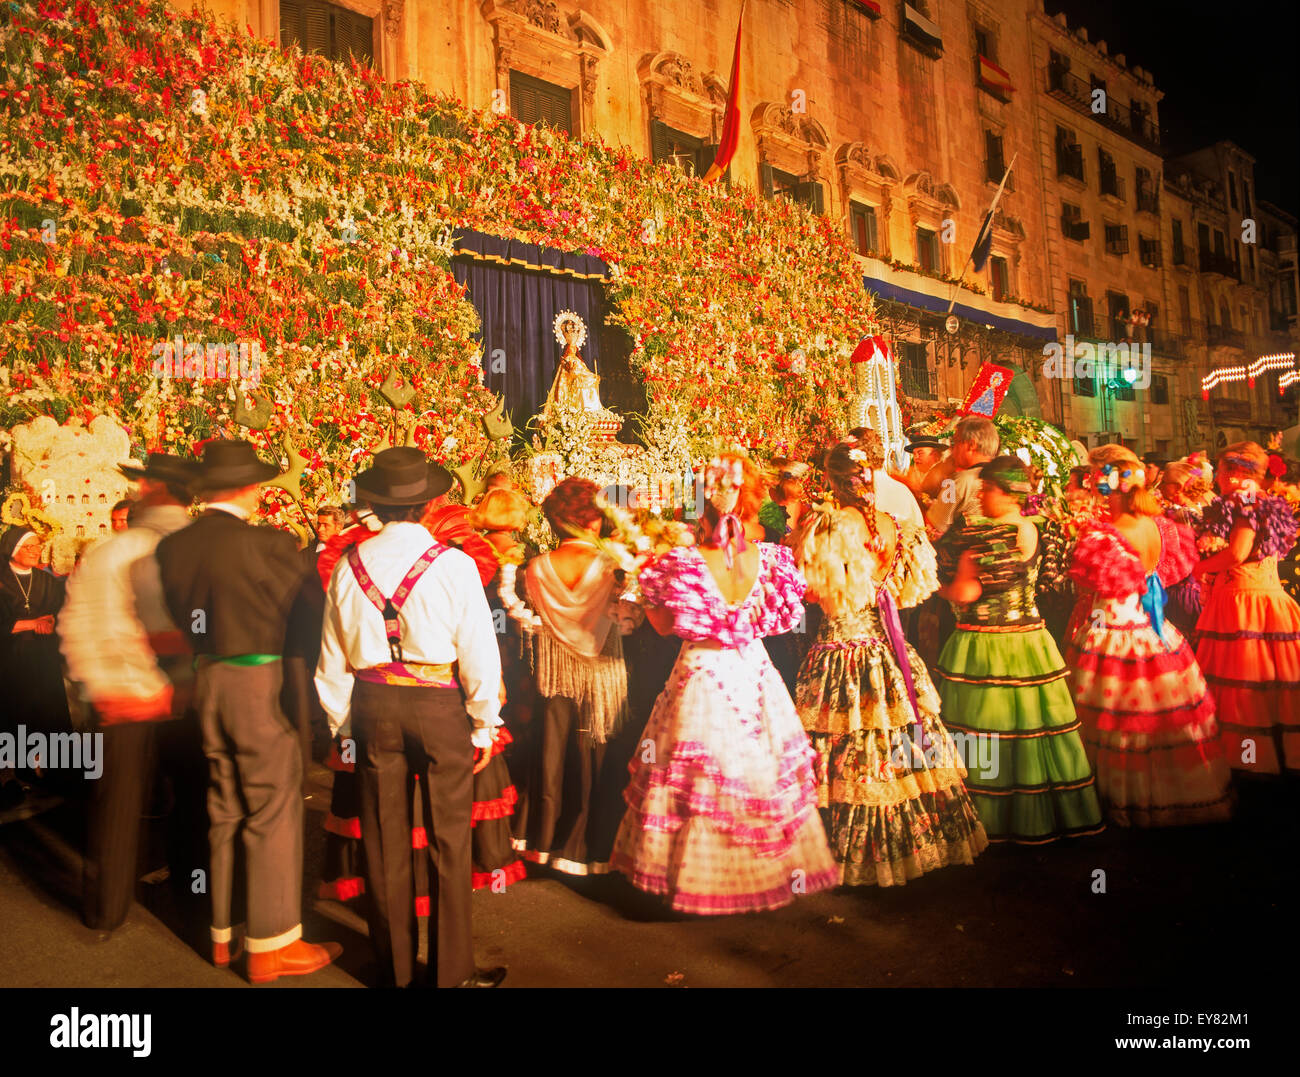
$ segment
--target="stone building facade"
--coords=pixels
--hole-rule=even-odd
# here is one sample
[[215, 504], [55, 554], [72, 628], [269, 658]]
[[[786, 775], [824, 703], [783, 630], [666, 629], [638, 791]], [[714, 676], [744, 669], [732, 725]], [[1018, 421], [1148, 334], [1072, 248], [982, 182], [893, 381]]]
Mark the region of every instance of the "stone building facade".
[[[1021, 370], [1004, 410], [1041, 414], [1091, 443], [1122, 438], [1141, 451], [1185, 452], [1218, 429], [1200, 407], [1199, 378], [1236, 345], [1231, 335], [1202, 346], [1210, 301], [1225, 289], [1201, 263], [1196, 231], [1208, 213], [1226, 237], [1235, 224], [1195, 184], [1171, 187], [1159, 143], [1159, 91], [1149, 73], [1045, 11], [1041, 0], [748, 0], [741, 54], [742, 135], [727, 179], [800, 202], [839, 221], [859, 251], [864, 279], [895, 348], [904, 390], [922, 410], [962, 399], [983, 360]], [[701, 173], [711, 164], [723, 121], [740, 0], [629, 3], [620, 0], [206, 0], [213, 12], [263, 35], [334, 56], [357, 55], [391, 79], [413, 78], [475, 106], [548, 123]], [[1113, 376], [1079, 380], [1044, 377], [1044, 344], [1070, 334], [1078, 340], [1152, 345], [1152, 382], [1145, 390]], [[994, 221], [989, 263], [977, 274], [964, 264], [1004, 172], [1015, 161]], [[1244, 176], [1247, 157], [1235, 148], [1187, 160], [1184, 172], [1226, 171]], [[1183, 250], [1195, 249], [1192, 264], [1171, 265], [1173, 203], [1183, 217]], [[1253, 314], [1267, 294], [1231, 299], [1235, 329], [1243, 302]]]

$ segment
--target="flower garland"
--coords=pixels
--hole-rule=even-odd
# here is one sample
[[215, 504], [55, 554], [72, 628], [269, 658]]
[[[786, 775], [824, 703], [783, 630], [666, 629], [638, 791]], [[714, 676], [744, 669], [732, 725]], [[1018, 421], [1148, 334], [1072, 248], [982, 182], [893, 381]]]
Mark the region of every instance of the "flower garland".
[[[580, 141], [429, 93], [416, 83], [388, 84], [374, 71], [279, 48], [158, 0], [44, 3], [9, 3], [0, 31], [9, 78], [0, 91], [0, 305], [0, 367], [8, 379], [0, 427], [36, 416], [108, 413], [130, 430], [136, 449], [188, 450], [198, 439], [243, 433], [246, 414], [265, 408], [265, 426], [249, 435], [269, 454], [285, 460], [288, 435], [309, 432], [302, 501], [339, 498], [363, 456], [408, 431], [416, 446], [453, 468], [492, 452], [479, 421], [495, 405], [484, 380], [477, 313], [450, 271], [451, 233], [458, 226], [599, 257], [610, 266], [610, 320], [632, 336], [631, 370], [645, 381], [650, 431], [701, 444], [724, 432], [748, 445], [783, 441], [794, 455], [810, 455], [841, 428], [852, 393], [846, 355], [860, 336], [877, 331], [851, 248], [836, 222], [749, 189], [714, 186], [590, 138]], [[187, 377], [229, 348], [256, 344], [263, 361], [255, 376]], [[390, 408], [379, 390], [394, 372], [415, 392], [407, 403]], [[181, 374], [158, 374], [168, 343]], [[279, 495], [268, 495], [263, 514], [283, 516]]]

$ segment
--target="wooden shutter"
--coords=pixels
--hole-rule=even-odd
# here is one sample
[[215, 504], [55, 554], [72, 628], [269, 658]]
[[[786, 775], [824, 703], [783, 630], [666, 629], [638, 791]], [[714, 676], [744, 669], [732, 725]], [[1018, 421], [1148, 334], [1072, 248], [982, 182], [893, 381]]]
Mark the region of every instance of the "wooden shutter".
[[660, 162], [671, 156], [671, 142], [666, 125], [656, 120], [652, 120], [651, 127], [651, 161]]
[[330, 13], [328, 4], [307, 1], [302, 4], [302, 17], [301, 22], [302, 32], [299, 43], [305, 52], [310, 52], [329, 57], [331, 49]]
[[339, 10], [335, 16], [335, 48], [336, 58], [342, 60], [353, 58], [362, 63], [373, 64], [373, 19], [351, 11]]

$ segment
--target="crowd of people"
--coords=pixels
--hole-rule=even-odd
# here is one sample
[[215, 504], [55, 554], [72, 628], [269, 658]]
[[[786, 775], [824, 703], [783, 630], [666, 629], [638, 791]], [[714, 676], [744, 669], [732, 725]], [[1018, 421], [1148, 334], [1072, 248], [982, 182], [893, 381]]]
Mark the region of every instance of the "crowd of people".
[[[1236, 778], [1293, 775], [1300, 769], [1300, 607], [1296, 602], [1297, 472], [1275, 451], [1249, 442], [1167, 463], [1109, 444], [1091, 450], [1057, 497], [1020, 455], [1003, 454], [992, 422], [969, 415], [945, 438], [914, 434], [907, 472], [891, 473], [879, 435], [859, 428], [809, 462], [724, 451], [705, 466], [698, 519], [615, 512], [594, 482], [565, 478], [535, 507], [503, 471], [471, 505], [451, 502], [452, 475], [411, 447], [382, 450], [356, 478], [357, 506], [322, 506], [306, 550], [286, 532], [255, 524], [261, 485], [278, 473], [245, 441], [209, 441], [197, 461], [161, 454], [123, 468], [139, 485], [125, 530], [92, 548], [65, 581], [41, 567], [42, 537], [19, 525], [0, 536], [5, 730], [22, 724], [52, 732], [78, 721], [103, 735], [104, 775], [89, 785], [84, 914], [89, 925], [110, 932], [126, 919], [139, 873], [141, 819], [166, 789], [170, 871], [185, 881], [203, 864], [212, 962], [224, 968], [245, 953], [251, 982], [314, 972], [337, 958], [340, 946], [303, 940], [304, 769], [317, 757], [334, 773], [320, 896], [364, 906], [382, 985], [416, 983], [419, 921], [427, 921], [429, 985], [495, 987], [506, 971], [476, 967], [471, 934], [472, 889], [507, 890], [532, 871], [620, 875], [681, 913], [711, 915], [773, 909], [832, 886], [895, 886], [950, 865], [970, 865], [992, 842], [1037, 846], [1117, 828], [1219, 823], [1233, 816]], [[5, 806], [52, 776], [22, 760], [0, 777]], [[525, 543], [539, 508], [556, 541], [546, 550]]]

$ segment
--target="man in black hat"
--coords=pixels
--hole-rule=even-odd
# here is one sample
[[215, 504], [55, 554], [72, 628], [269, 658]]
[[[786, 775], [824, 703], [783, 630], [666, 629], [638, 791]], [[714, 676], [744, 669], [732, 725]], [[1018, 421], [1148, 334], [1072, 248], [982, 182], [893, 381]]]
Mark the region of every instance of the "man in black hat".
[[316, 685], [333, 733], [343, 739], [344, 758], [353, 748], [361, 792], [361, 819], [371, 940], [379, 955], [383, 982], [400, 988], [413, 982], [418, 945], [411, 852], [411, 777], [417, 775], [429, 839], [431, 905], [427, 970], [430, 983], [439, 987], [495, 987], [507, 970], [475, 968], [471, 931], [471, 839], [473, 774], [487, 764], [499, 719], [501, 666], [492, 618], [474, 561], [465, 552], [439, 544], [419, 522], [430, 503], [442, 502], [453, 477], [413, 448], [392, 448], [375, 455], [372, 467], [355, 478], [359, 499], [371, 505], [383, 528], [339, 560], [328, 587]]
[[927, 474], [942, 460], [948, 449], [948, 444], [944, 439], [916, 432], [914, 427], [909, 433], [909, 440], [904, 449], [911, 457], [911, 462], [902, 479], [917, 498], [923, 510], [928, 506], [928, 498], [922, 496], [922, 484]]
[[70, 680], [79, 684], [102, 734], [102, 775], [93, 783], [84, 879], [84, 919], [94, 929], [111, 932], [125, 920], [134, 894], [141, 817], [159, 759], [173, 782], [176, 799], [172, 814], [171, 860], [177, 872], [187, 876], [202, 848], [195, 843], [203, 825], [203, 763], [194, 721], [185, 719], [192, 686], [192, 668], [187, 644], [165, 608], [154, 552], [161, 539], [187, 526], [196, 462], [157, 452], [143, 465], [131, 461], [118, 469], [139, 485], [130, 528], [90, 548], [69, 580], [57, 629]]
[[259, 485], [278, 474], [277, 468], [258, 459], [252, 443], [220, 439], [206, 444], [195, 486], [204, 503], [204, 513], [189, 526], [161, 541], [156, 552], [168, 608], [198, 656], [194, 698], [209, 767], [208, 798], [213, 961], [224, 968], [240, 947], [231, 914], [236, 835], [241, 832], [246, 859], [248, 977], [254, 983], [270, 982], [283, 975], [305, 975], [328, 965], [342, 950], [337, 944], [312, 945], [301, 939], [301, 892], [303, 860], [302, 760], [295, 731], [280, 705], [283, 652], [290, 609], [307, 571], [289, 534], [249, 523], [259, 504]]

